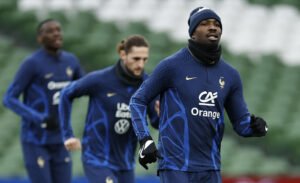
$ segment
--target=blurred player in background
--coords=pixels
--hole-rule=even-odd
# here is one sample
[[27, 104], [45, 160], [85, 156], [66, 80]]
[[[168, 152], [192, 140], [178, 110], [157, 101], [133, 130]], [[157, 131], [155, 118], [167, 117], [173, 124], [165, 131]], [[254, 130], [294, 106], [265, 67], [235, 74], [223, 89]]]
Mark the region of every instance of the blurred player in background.
[[[69, 153], [64, 146], [62, 139], [62, 135], [59, 126], [59, 121], [58, 108], [60, 92], [62, 88], [66, 86], [72, 81], [80, 78], [83, 74], [79, 64], [79, 60], [71, 53], [61, 50], [63, 42], [61, 26], [58, 21], [52, 19], [48, 19], [39, 23], [37, 30], [37, 40], [41, 44], [41, 48], [36, 51], [30, 56], [25, 59], [15, 76], [14, 80], [8, 89], [4, 97], [4, 105], [12, 110], [22, 118], [21, 131], [21, 135], [22, 149], [26, 168], [31, 182], [34, 183], [71, 183], [71, 161]], [[19, 98], [23, 94], [23, 101], [21, 102]]]
[[[164, 59], [156, 68], [153, 73], [143, 84], [132, 97], [130, 104], [130, 108], [132, 113], [133, 125], [136, 134], [141, 144], [139, 156], [139, 160], [144, 168], [149, 163], [155, 162], [159, 152], [162, 157], [159, 161], [159, 173], [161, 182], [168, 183], [180, 182], [181, 183], [195, 182], [208, 183], [222, 183], [220, 171], [220, 150], [224, 129], [224, 109], [226, 110], [234, 129], [236, 133], [244, 137], [257, 136], [264, 136], [267, 131], [267, 126], [265, 121], [261, 118], [250, 114], [243, 98], [242, 83], [238, 72], [221, 58], [221, 47], [219, 43], [222, 32], [222, 25], [220, 17], [212, 10], [207, 8], [199, 7], [192, 11], [188, 21], [190, 38], [187, 47], [182, 49], [170, 56]], [[161, 105], [159, 131], [159, 150], [157, 150], [146, 125], [146, 107], [153, 98], [159, 94], [161, 97]]]
[[[88, 110], [82, 143], [82, 160], [85, 173], [90, 183], [104, 183], [108, 182], [121, 183], [134, 183], [134, 157], [137, 143], [137, 139], [131, 125], [131, 114], [129, 108], [129, 102], [131, 97], [141, 84], [147, 77], [144, 72], [144, 67], [148, 59], [149, 53], [149, 46], [145, 38], [139, 35], [132, 35], [118, 45], [118, 52], [120, 56], [120, 60], [114, 65], [91, 73], [67, 86], [62, 92], [61, 101], [59, 108], [61, 120], [61, 127], [63, 130], [63, 136], [66, 148], [69, 150], [75, 150], [80, 149], [81, 143], [79, 139], [75, 138], [71, 126], [71, 112], [73, 99], [83, 96], [89, 96], [89, 105]], [[148, 114], [152, 125], [158, 129], [158, 110], [158, 103], [152, 102], [149, 106]]]

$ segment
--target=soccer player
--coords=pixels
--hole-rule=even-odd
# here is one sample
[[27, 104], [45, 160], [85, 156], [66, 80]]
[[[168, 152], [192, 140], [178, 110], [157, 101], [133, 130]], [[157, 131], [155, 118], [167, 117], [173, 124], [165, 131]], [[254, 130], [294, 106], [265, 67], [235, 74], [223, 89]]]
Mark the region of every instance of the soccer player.
[[[57, 20], [52, 19], [48, 19], [39, 23], [37, 30], [37, 38], [42, 47], [25, 59], [16, 74], [14, 80], [8, 89], [3, 100], [4, 105], [12, 110], [22, 118], [21, 133], [21, 142], [25, 165], [31, 182], [34, 183], [71, 183], [71, 159], [69, 153], [64, 146], [62, 139], [61, 131], [59, 127], [59, 121], [58, 108], [60, 92], [62, 88], [66, 86], [72, 81], [80, 78], [83, 74], [79, 64], [79, 60], [71, 53], [61, 50], [63, 42], [61, 26]], [[18, 99], [22, 94], [23, 100]]]
[[[89, 97], [89, 103], [82, 143], [82, 160], [85, 173], [90, 183], [104, 183], [109, 182], [130, 183], [134, 183], [134, 158], [137, 142], [131, 123], [131, 114], [129, 108], [129, 102], [131, 97], [141, 84], [147, 77], [144, 72], [144, 67], [148, 59], [149, 51], [149, 46], [145, 38], [139, 35], [132, 35], [120, 43], [117, 50], [120, 56], [120, 60], [114, 65], [91, 73], [67, 86], [62, 92], [61, 101], [59, 108], [61, 120], [61, 127], [63, 130], [63, 136], [66, 148], [69, 150], [75, 150], [80, 149], [81, 143], [79, 139], [75, 137], [72, 130], [70, 118], [73, 99], [80, 97], [85, 95]], [[158, 129], [158, 111], [155, 110], [155, 106], [160, 105], [153, 102], [149, 106], [148, 114], [152, 125]]]
[[[226, 110], [235, 131], [241, 136], [245, 137], [266, 135], [267, 129], [266, 122], [261, 118], [250, 114], [245, 103], [243, 96], [241, 79], [238, 72], [221, 58], [221, 47], [219, 43], [222, 32], [222, 25], [220, 17], [212, 10], [204, 7], [200, 7], [192, 10], [188, 21], [190, 38], [187, 47], [181, 49], [172, 55], [161, 61], [152, 74], [141, 86], [133, 96], [130, 103], [130, 109], [132, 113], [133, 125], [136, 134], [141, 145], [139, 156], [139, 160], [142, 166], [147, 167], [148, 163], [156, 162], [158, 153], [163, 157], [159, 159], [159, 173], [161, 182], [166, 183], [172, 183], [176, 182], [185, 183], [190, 182], [213, 183], [221, 183], [220, 166], [220, 150], [224, 127], [224, 109]], [[146, 125], [146, 107], [153, 98], [160, 94], [160, 105], [159, 141], [157, 150]]]

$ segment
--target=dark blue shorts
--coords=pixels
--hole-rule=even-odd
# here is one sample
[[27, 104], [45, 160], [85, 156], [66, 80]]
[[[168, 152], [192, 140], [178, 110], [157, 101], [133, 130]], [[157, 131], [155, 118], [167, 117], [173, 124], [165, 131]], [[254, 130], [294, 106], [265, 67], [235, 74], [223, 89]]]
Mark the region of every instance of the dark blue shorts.
[[117, 183], [133, 183], [135, 182], [134, 177], [134, 171], [132, 170], [122, 170], [118, 171], [112, 170], [108, 168], [104, 167], [98, 167], [84, 163], [83, 165], [85, 174], [89, 182], [90, 183], [106, 183], [110, 182]]
[[173, 183], [177, 182], [184, 183], [220, 183], [222, 182], [221, 175], [219, 171], [215, 171], [195, 172], [187, 172], [171, 170], [161, 170], [159, 171], [160, 181], [162, 183]]
[[72, 164], [70, 154], [65, 148], [63, 144], [43, 145], [37, 145], [29, 143], [23, 142], [22, 144], [22, 148], [25, 166], [30, 180], [33, 183], [71, 183]]

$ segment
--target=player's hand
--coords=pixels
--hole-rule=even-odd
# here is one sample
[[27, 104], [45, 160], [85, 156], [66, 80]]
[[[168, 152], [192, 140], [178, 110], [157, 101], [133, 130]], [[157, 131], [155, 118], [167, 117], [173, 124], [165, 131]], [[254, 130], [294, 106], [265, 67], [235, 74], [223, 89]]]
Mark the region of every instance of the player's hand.
[[81, 148], [81, 144], [80, 139], [73, 137], [70, 138], [66, 140], [65, 139], [64, 145], [67, 150], [70, 151], [80, 150]]
[[155, 101], [155, 106], [154, 107], [158, 117], [160, 116], [160, 101], [158, 100]]
[[146, 169], [148, 169], [148, 168], [147, 164], [150, 163], [156, 162], [157, 158], [162, 158], [156, 147], [154, 142], [150, 136], [149, 136], [140, 141], [139, 159], [139, 163]]
[[256, 117], [256, 116], [252, 114], [251, 117], [250, 127], [251, 127], [254, 133], [254, 136], [261, 137], [261, 136], [265, 136], [268, 130], [268, 127], [266, 122], [263, 118], [259, 117]]

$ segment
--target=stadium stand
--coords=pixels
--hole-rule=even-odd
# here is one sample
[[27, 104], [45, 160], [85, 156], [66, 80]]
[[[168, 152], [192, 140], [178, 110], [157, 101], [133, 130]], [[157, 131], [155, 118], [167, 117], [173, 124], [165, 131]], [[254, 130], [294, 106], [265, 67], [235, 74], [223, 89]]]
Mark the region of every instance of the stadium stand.
[[[67, 11], [80, 10], [92, 10], [99, 20], [104, 21], [112, 21], [122, 25], [126, 24], [133, 21], [145, 22], [149, 28], [154, 31], [162, 31], [169, 32], [173, 39], [180, 41], [186, 40], [187, 36], [187, 23], [186, 18], [191, 9], [197, 6], [205, 6], [213, 8], [221, 15], [223, 24], [225, 28], [224, 31], [223, 41], [229, 49], [236, 53], [241, 53], [249, 55], [276, 54], [287, 64], [295, 65], [299, 64], [300, 52], [296, 51], [300, 49], [300, 36], [295, 36], [300, 27], [299, 3], [295, 0], [270, 1], [261, 1], [260, 4], [250, 4], [259, 2], [259, 1], [251, 0], [216, 0], [205, 1], [193, 0], [188, 1], [180, 0], [167, 0], [163, 1], [153, 0], [149, 1], [141, 0], [124, 0], [120, 1], [116, 0], [103, 0], [99, 1], [93, 0], [89, 1], [81, 0], [72, 1], [72, 0], [61, 1], [57, 0], [43, 0], [36, 4], [36, 0], [19, 0], [19, 6], [20, 10], [34, 9], [39, 15], [46, 10], [50, 11], [54, 9]], [[272, 5], [274, 6], [262, 6], [261, 4]]]
[[[244, 86], [245, 97], [251, 111], [265, 117], [269, 123], [270, 129], [268, 136], [259, 142], [254, 139], [245, 140], [238, 137], [234, 134], [228, 121], [222, 148], [223, 174], [231, 176], [250, 175], [297, 175], [300, 171], [300, 146], [298, 145], [300, 137], [299, 129], [300, 109], [299, 95], [300, 85], [300, 37], [296, 36], [300, 26], [299, 5], [286, 3], [291, 1], [274, 1], [268, 0], [267, 7], [260, 4], [250, 4], [258, 2], [254, 0], [224, 0], [198, 1], [170, 0], [163, 1], [155, 0], [122, 0], [122, 4], [115, 0], [67, 0], [63, 2], [56, 0], [14, 0], [0, 3], [0, 64], [0, 82], [2, 86], [0, 89], [1, 99], [21, 61], [36, 45], [34, 41], [34, 30], [36, 22], [47, 15], [62, 20], [65, 33], [65, 47], [78, 55], [87, 71], [95, 70], [114, 63], [117, 58], [114, 49], [117, 42], [128, 34], [137, 33], [144, 34], [151, 42], [151, 54], [148, 71], [152, 70], [160, 59], [181, 47], [187, 38], [187, 25], [186, 18], [190, 10], [200, 4], [214, 8], [220, 13], [224, 23], [224, 58], [240, 71]], [[19, 142], [19, 118], [11, 112], [0, 106], [0, 177], [25, 176]], [[81, 135], [84, 120], [87, 99], [78, 100], [75, 104], [72, 118], [75, 134]], [[73, 153], [74, 165], [74, 176], [83, 176], [80, 158], [80, 152]], [[137, 164], [137, 172], [139, 176], [146, 174], [156, 174], [154, 164], [147, 173]], [[244, 14], [238, 14], [241, 10]]]

